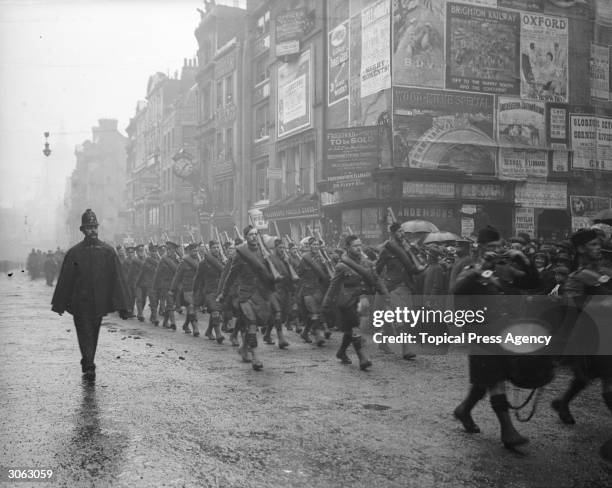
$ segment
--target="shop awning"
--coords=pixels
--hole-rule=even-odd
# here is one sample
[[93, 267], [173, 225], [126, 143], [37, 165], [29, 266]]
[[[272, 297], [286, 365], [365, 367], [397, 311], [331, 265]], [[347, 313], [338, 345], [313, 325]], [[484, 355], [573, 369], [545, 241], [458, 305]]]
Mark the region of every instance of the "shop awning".
[[318, 195], [314, 193], [309, 194], [293, 195], [285, 198], [274, 203], [262, 210], [263, 214], [265, 220], [282, 220], [315, 218], [320, 218], [319, 199]]

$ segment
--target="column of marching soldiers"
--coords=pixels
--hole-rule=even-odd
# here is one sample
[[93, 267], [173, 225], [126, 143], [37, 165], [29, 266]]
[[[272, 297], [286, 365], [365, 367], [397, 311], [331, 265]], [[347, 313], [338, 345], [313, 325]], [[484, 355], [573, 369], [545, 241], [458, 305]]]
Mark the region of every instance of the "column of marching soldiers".
[[[352, 345], [362, 371], [372, 366], [362, 335], [368, 331], [373, 311], [398, 307], [444, 309], [460, 303], [464, 309], [481, 309], [483, 297], [499, 299], [493, 319], [522, 314], [522, 306], [504, 310], [504, 297], [517, 296], [528, 299], [537, 296], [560, 303], [568, 310], [581, 310], [596, 295], [612, 295], [612, 241], [601, 228], [582, 229], [561, 241], [532, 240], [527, 233], [503, 240], [496, 228], [488, 226], [478, 231], [476, 241], [459, 238], [449, 241], [446, 233], [406, 233], [405, 226], [395, 222], [389, 226], [389, 238], [380, 245], [365, 247], [358, 236], [349, 233], [337, 247], [327, 247], [317, 231], [295, 243], [291, 238], [261, 234], [251, 225], [233, 240], [212, 240], [206, 245], [193, 242], [185, 246], [167, 240], [161, 245], [116, 246], [130, 292], [131, 307], [128, 311], [141, 322], [145, 321], [145, 306], [148, 301], [150, 311], [148, 319], [152, 324], [174, 331], [180, 326], [185, 333], [198, 337], [200, 333], [198, 313], [210, 314], [203, 336], [222, 345], [228, 333], [231, 345], [237, 347], [243, 361], [251, 364], [255, 371], [263, 368], [259, 345], [259, 336], [267, 344], [286, 349], [289, 345], [288, 332], [296, 333], [300, 340], [323, 348], [335, 330], [342, 336], [336, 356], [342, 364], [352, 364], [348, 351]], [[518, 384], [512, 356], [490, 355], [470, 355], [468, 364], [470, 385], [466, 397], [453, 412], [468, 434], [481, 432], [471, 415], [474, 406], [488, 393], [492, 409], [499, 421], [502, 443], [510, 449], [528, 442], [513, 426], [505, 387], [507, 380]], [[612, 355], [581, 356], [552, 359], [544, 366], [540, 363], [532, 369], [526, 383], [535, 387], [550, 382], [552, 376], [544, 374], [544, 369], [562, 366], [570, 369], [572, 378], [567, 390], [551, 403], [563, 424], [574, 424], [575, 420], [569, 408], [570, 402], [595, 378], [601, 379], [603, 401], [612, 413]], [[552, 330], [567, 322], [571, 312], [552, 320]], [[407, 360], [414, 359], [416, 351], [404, 344], [401, 355]]]

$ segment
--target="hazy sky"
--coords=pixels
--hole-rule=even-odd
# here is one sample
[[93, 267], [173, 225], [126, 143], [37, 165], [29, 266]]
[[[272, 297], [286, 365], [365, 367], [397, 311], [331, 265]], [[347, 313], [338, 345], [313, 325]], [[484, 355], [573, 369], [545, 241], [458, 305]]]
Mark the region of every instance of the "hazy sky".
[[[184, 57], [194, 58], [197, 51], [197, 43], [193, 33], [201, 18], [195, 8], [205, 8], [202, 0], [47, 0], [0, 0], [0, 206], [18, 205], [34, 196], [39, 185], [46, 183], [50, 195], [62, 198], [65, 180], [75, 165], [74, 146], [91, 137], [91, 130], [99, 118], [116, 118], [123, 134], [138, 101], [144, 98], [148, 77], [156, 71], [173, 73], [181, 68]], [[50, 132], [51, 156], [46, 159], [42, 153], [45, 131]]]

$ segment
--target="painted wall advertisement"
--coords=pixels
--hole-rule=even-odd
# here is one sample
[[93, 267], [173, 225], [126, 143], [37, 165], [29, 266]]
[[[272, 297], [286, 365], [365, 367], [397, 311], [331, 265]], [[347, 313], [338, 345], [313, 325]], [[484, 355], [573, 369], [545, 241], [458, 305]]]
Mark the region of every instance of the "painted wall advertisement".
[[534, 208], [525, 207], [515, 208], [515, 234], [523, 233], [527, 233], [531, 237], [535, 237], [535, 215]]
[[432, 88], [445, 88], [445, 70], [446, 66], [444, 52], [446, 1], [431, 2], [429, 6], [422, 2], [415, 3], [411, 0], [398, 0], [393, 2], [393, 83], [397, 85], [409, 85], [426, 86]]
[[563, 17], [557, 17], [527, 12], [521, 12], [521, 35], [520, 39], [521, 51], [521, 69], [520, 73], [521, 87], [521, 97], [525, 98], [559, 102], [567, 102], [568, 84], [568, 19]]
[[284, 63], [279, 66], [278, 71], [278, 137], [281, 138], [308, 127], [311, 125], [311, 69], [310, 50], [306, 50], [300, 56], [298, 60], [292, 63]]
[[545, 127], [545, 106], [544, 102], [523, 100], [515, 98], [503, 97], [498, 97], [498, 140], [500, 145], [513, 146], [527, 146], [536, 148], [545, 147], [546, 136]]
[[390, 45], [390, 26], [389, 22], [390, 4], [389, 0], [381, 0], [362, 10], [361, 15], [362, 38], [361, 59], [361, 98], [365, 97], [379, 92], [391, 86]]
[[348, 19], [329, 32], [328, 37], [328, 78], [329, 82], [328, 103], [330, 106], [348, 97], [349, 93], [349, 58], [350, 36], [349, 24]]
[[570, 115], [571, 124], [572, 167], [576, 169], [599, 170], [612, 171], [612, 119], [608, 118], [597, 117], [589, 115]]
[[548, 175], [548, 159], [546, 151], [532, 151], [518, 150], [510, 148], [500, 148], [499, 167], [498, 178], [505, 180], [523, 180], [533, 178], [546, 178]]
[[276, 29], [276, 55], [279, 56], [299, 53], [300, 48], [299, 42], [303, 35], [305, 30], [307, 19], [307, 14], [306, 9], [302, 7], [277, 14], [275, 25]]
[[393, 87], [394, 116], [394, 160], [396, 165], [415, 168], [436, 169], [450, 169], [478, 174], [494, 174], [496, 145], [493, 136], [494, 99], [493, 95], [404, 87]]
[[515, 185], [515, 203], [522, 207], [528, 207], [546, 209], [567, 209], [567, 183], [551, 182], [542, 183], [536, 182], [522, 182]]
[[593, 217], [600, 211], [606, 209], [611, 208], [611, 199], [606, 197], [582, 196], [572, 195], [570, 198], [570, 205], [572, 220], [572, 230], [575, 231], [582, 228], [587, 228], [591, 226]]
[[591, 90], [591, 97], [597, 99], [608, 100], [610, 92], [609, 70], [610, 72], [609, 61], [610, 55], [608, 46], [599, 45], [591, 42], [590, 74]]
[[521, 32], [521, 14], [517, 11], [448, 2], [447, 7], [446, 36], [446, 88], [486, 93], [518, 95], [520, 91], [519, 76], [519, 59]]

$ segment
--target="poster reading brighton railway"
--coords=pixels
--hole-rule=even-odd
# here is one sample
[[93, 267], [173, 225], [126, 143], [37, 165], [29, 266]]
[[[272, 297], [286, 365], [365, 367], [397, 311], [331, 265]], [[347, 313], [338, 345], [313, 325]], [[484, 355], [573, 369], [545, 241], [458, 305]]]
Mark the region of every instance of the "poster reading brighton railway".
[[493, 136], [494, 114], [494, 99], [493, 95], [431, 89], [404, 87], [393, 87], [394, 113], [393, 117], [394, 143], [394, 160], [397, 165], [416, 168], [431, 169], [447, 169], [477, 174], [495, 174], [495, 142]]
[[517, 98], [503, 97], [498, 97], [498, 141], [501, 146], [508, 146], [512, 147], [521, 146], [526, 146], [536, 148], [544, 147], [546, 142], [545, 121], [545, 103], [540, 101], [522, 100]]
[[433, 88], [444, 88], [445, 81], [444, 30], [446, 10], [446, 4], [445, 0], [434, 2], [420, 2], [416, 3], [411, 0], [398, 0], [393, 2], [394, 6], [393, 17], [393, 84], [398, 85], [408, 85], [427, 86]]
[[522, 98], [561, 102], [567, 102], [568, 84], [568, 18], [549, 16], [531, 12], [521, 12], [521, 35], [520, 39], [521, 51], [521, 68], [520, 73]]
[[520, 93], [519, 71], [520, 34], [520, 12], [500, 9], [448, 2], [447, 7], [446, 40], [446, 88], [486, 93], [517, 95]]

